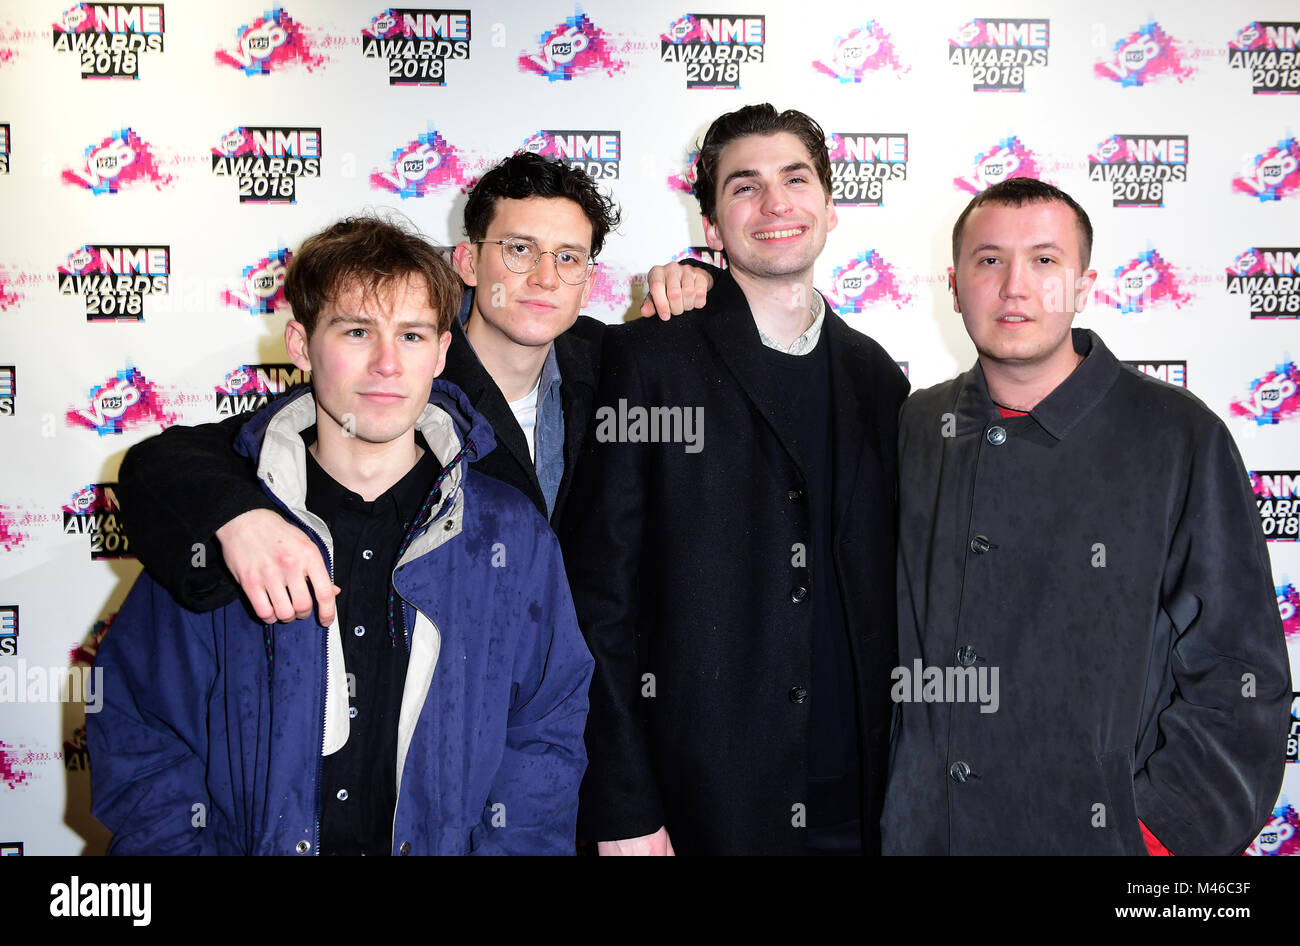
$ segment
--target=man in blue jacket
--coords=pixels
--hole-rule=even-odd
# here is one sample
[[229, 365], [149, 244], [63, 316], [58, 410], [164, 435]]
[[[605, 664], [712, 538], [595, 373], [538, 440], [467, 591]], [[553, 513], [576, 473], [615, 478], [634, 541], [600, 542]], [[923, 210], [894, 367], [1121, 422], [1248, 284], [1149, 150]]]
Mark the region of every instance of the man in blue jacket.
[[586, 766], [583, 735], [592, 662], [578, 630], [556, 540], [532, 504], [518, 491], [469, 468], [496, 444], [490, 427], [455, 386], [435, 380], [444, 364], [461, 286], [437, 252], [418, 236], [375, 218], [342, 220], [304, 243], [288, 271], [285, 291], [295, 314], [284, 335], [291, 361], [312, 373], [311, 388], [264, 408], [241, 432], [236, 448], [257, 465], [260, 482], [276, 504], [320, 546], [334, 582], [348, 589], [328, 630], [309, 620], [263, 626], [241, 600], [204, 615], [185, 610], [146, 574], [136, 583], [98, 654], [105, 681], [105, 707], [88, 725], [94, 814], [114, 832], [113, 853], [371, 854], [572, 853], [578, 786]]

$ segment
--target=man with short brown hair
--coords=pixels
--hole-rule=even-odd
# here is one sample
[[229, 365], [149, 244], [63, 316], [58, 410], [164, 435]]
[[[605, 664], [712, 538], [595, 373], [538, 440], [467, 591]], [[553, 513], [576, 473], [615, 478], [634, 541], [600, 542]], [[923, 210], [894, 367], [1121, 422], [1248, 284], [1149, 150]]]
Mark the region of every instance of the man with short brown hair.
[[285, 291], [297, 317], [286, 325], [285, 344], [292, 362], [312, 374], [311, 386], [267, 406], [242, 427], [235, 450], [256, 464], [260, 484], [288, 521], [308, 535], [329, 566], [327, 580], [346, 587], [336, 619], [324, 630], [310, 620], [258, 625], [240, 599], [202, 615], [182, 607], [146, 573], [136, 583], [96, 656], [106, 680], [104, 710], [88, 722], [94, 815], [114, 832], [114, 853], [365, 854], [571, 853], [591, 662], [577, 628], [557, 542], [545, 521], [521, 494], [468, 466], [495, 446], [491, 429], [457, 388], [439, 380], [461, 291], [447, 263], [418, 235], [384, 221], [364, 217], [347, 219], [306, 240], [288, 268]]

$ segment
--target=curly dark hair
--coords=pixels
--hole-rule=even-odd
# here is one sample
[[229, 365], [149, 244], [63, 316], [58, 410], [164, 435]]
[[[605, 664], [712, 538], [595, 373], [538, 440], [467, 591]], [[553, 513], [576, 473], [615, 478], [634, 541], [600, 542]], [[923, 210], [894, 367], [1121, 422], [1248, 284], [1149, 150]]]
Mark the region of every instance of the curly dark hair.
[[365, 299], [415, 276], [424, 282], [430, 307], [436, 312], [438, 333], [446, 332], [459, 308], [463, 292], [462, 284], [437, 248], [426, 241], [405, 218], [395, 214], [387, 219], [369, 214], [346, 218], [307, 238], [293, 256], [286, 272], [284, 291], [296, 320], [304, 326], [308, 339], [313, 335], [322, 308], [359, 286]]
[[495, 213], [495, 205], [498, 199], [566, 198], [578, 204], [592, 226], [590, 253], [593, 258], [601, 251], [606, 235], [619, 226], [620, 214], [614, 202], [600, 191], [590, 177], [583, 170], [565, 165], [562, 161], [521, 150], [506, 158], [485, 173], [470, 189], [464, 213], [464, 230], [471, 241], [484, 240]]
[[802, 142], [809, 153], [813, 167], [828, 198], [832, 192], [832, 179], [825, 133], [817, 122], [804, 113], [791, 109], [779, 112], [769, 103], [746, 106], [718, 117], [710, 126], [701, 142], [695, 168], [696, 176], [693, 188], [703, 216], [712, 220], [716, 208], [718, 163], [725, 147], [738, 138], [753, 135], [768, 136], [783, 132], [791, 133]]
[[953, 267], [957, 267], [964, 227], [968, 217], [975, 208], [984, 204], [1019, 207], [1028, 203], [1051, 202], [1062, 202], [1075, 213], [1080, 233], [1080, 262], [1084, 270], [1088, 269], [1093, 238], [1093, 227], [1087, 214], [1075, 200], [1059, 188], [1033, 178], [1017, 177], [1005, 179], [974, 196], [955, 222], [952, 233]]

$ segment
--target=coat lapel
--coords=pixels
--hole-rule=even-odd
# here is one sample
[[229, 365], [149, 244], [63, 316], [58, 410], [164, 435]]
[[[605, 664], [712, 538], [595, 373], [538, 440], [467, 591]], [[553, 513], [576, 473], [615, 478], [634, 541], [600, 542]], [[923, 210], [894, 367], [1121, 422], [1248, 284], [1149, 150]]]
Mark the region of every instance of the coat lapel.
[[551, 520], [558, 522], [562, 512], [591, 414], [597, 381], [594, 366], [597, 353], [595, 343], [570, 330], [557, 337], [554, 342], [561, 381], [561, 401], [564, 420], [564, 467]]
[[[464, 390], [474, 408], [487, 419], [497, 439], [498, 453], [503, 449], [518, 469], [518, 475], [514, 481], [531, 484], [533, 493], [540, 498], [541, 490], [523, 432], [498, 386], [482, 365], [469, 342], [458, 320], [452, 319], [452, 339], [442, 377]], [[494, 466], [501, 464], [505, 457], [497, 457], [491, 461]]]
[[803, 475], [807, 477], [807, 467], [794, 445], [794, 431], [784, 412], [777, 409], [783, 394], [768, 365], [750, 308], [742, 290], [725, 270], [722, 275], [718, 275], [707, 308], [707, 314], [701, 324], [719, 359], [736, 379], [742, 390], [775, 433], [779, 442]]
[[[880, 442], [880, 432], [869, 407], [875, 384], [871, 362], [858, 343], [859, 339], [828, 305], [824, 327], [829, 347], [832, 393], [832, 519], [834, 532], [838, 535], [851, 498], [857, 486], [863, 459], [871, 451], [878, 460], [886, 454], [886, 446]], [[890, 490], [891, 500], [894, 483], [877, 483], [878, 488]]]

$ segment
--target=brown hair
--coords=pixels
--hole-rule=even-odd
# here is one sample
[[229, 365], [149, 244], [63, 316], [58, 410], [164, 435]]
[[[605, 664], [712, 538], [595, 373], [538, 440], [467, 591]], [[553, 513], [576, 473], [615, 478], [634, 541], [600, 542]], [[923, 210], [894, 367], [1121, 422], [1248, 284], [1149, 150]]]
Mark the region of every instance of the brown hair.
[[1085, 211], [1073, 198], [1056, 186], [1032, 178], [1019, 177], [1005, 179], [973, 197], [955, 223], [952, 233], [953, 267], [957, 267], [963, 231], [967, 219], [975, 208], [984, 204], [1019, 207], [1028, 203], [1045, 202], [1062, 202], [1075, 212], [1080, 234], [1080, 261], [1082, 270], [1087, 270], [1089, 265], [1093, 235], [1092, 225]]
[[304, 326], [308, 339], [313, 334], [322, 308], [357, 287], [367, 299], [412, 277], [423, 281], [429, 304], [436, 314], [438, 333], [447, 332], [461, 304], [464, 287], [440, 252], [409, 225], [371, 216], [348, 217], [307, 238], [291, 259], [285, 278], [285, 296], [292, 308], [295, 319]]
[[744, 106], [736, 111], [723, 114], [711, 124], [700, 145], [693, 188], [703, 216], [712, 220], [716, 208], [718, 163], [722, 152], [728, 144], [739, 138], [752, 135], [768, 136], [783, 132], [791, 133], [802, 142], [809, 154], [814, 169], [828, 198], [832, 192], [832, 179], [825, 133], [817, 122], [804, 113], [791, 109], [779, 113], [770, 103]]

